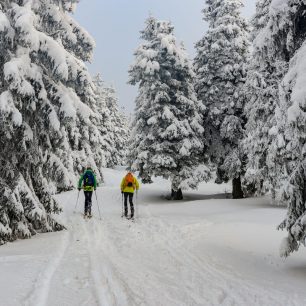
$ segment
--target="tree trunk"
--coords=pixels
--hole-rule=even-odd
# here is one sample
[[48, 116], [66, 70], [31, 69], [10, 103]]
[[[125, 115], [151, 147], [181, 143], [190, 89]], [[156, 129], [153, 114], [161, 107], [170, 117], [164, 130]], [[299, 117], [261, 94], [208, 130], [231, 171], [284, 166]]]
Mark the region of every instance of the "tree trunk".
[[174, 200], [183, 200], [183, 194], [181, 189], [179, 189], [176, 191], [173, 189], [172, 188], [171, 195], [171, 199]]
[[241, 184], [241, 180], [240, 175], [238, 178], [234, 178], [232, 182], [232, 195], [233, 199], [242, 199], [244, 197]]

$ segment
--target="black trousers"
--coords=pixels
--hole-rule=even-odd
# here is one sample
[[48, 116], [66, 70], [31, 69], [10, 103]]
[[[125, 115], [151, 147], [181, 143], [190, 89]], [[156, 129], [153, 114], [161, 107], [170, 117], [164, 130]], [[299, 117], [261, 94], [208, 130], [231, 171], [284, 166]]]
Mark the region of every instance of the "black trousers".
[[87, 213], [91, 215], [92, 200], [92, 196], [93, 192], [91, 191], [84, 191], [85, 198], [85, 202], [84, 213], [87, 214]]
[[135, 216], [134, 215], [134, 210], [133, 199], [133, 195], [135, 194], [126, 192], [124, 194], [124, 211], [125, 209], [124, 215], [127, 216], [128, 214], [128, 206], [127, 202], [129, 198], [130, 209], [131, 211], [131, 217]]

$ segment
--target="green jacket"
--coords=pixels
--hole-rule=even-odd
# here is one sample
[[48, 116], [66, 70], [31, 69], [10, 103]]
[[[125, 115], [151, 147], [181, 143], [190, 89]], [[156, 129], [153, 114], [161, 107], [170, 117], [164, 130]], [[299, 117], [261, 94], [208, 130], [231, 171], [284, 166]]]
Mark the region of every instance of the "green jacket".
[[[97, 182], [96, 177], [92, 170], [87, 169], [81, 176], [79, 180], [78, 186], [79, 190], [81, 188], [83, 188], [84, 191], [93, 191], [95, 190], [97, 186]], [[92, 174], [94, 178], [94, 186], [84, 186], [84, 177], [87, 172], [88, 174], [88, 172]]]

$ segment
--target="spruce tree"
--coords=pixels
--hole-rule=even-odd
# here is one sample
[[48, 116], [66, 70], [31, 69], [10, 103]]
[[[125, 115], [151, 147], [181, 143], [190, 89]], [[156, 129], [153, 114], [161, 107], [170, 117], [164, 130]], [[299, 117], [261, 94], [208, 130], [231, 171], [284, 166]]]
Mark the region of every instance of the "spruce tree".
[[106, 104], [106, 97], [105, 86], [100, 74], [97, 74], [93, 79], [95, 86], [96, 101], [97, 109], [99, 116], [98, 123], [97, 125], [102, 139], [101, 144], [99, 148], [103, 153], [103, 159], [101, 165], [103, 167], [107, 167], [110, 159], [111, 159], [112, 149], [113, 145], [111, 139], [111, 135], [110, 135], [112, 127], [111, 125], [110, 112]]
[[106, 106], [110, 113], [110, 124], [111, 128], [109, 131], [110, 136], [112, 145], [112, 152], [111, 157], [109, 160], [108, 167], [120, 166], [126, 165], [126, 157], [128, 145], [129, 134], [129, 130], [127, 118], [123, 112], [119, 109], [118, 100], [115, 89], [111, 86], [105, 86], [106, 100]]
[[269, 52], [268, 46], [270, 38], [264, 35], [269, 27], [269, 8], [272, 0], [262, 0], [257, 2], [256, 13], [252, 21], [253, 27], [252, 35], [253, 43], [251, 60], [247, 70], [248, 72], [244, 89], [244, 93], [247, 102], [245, 106], [245, 116], [247, 117], [246, 132], [246, 137], [244, 143], [244, 148], [248, 157], [248, 161], [246, 166], [245, 183], [255, 186], [256, 193], [260, 195], [270, 191], [273, 199], [275, 199], [278, 182], [276, 165], [274, 161], [272, 146], [273, 139], [275, 138], [275, 127], [276, 121], [275, 114], [275, 110], [279, 100], [279, 84], [287, 66], [282, 59]]
[[[28, 237], [36, 233], [63, 229], [57, 217], [61, 210], [58, 204], [51, 195], [56, 192], [73, 188], [75, 184], [77, 174], [81, 167], [91, 162], [94, 168], [98, 158], [92, 147], [99, 144], [97, 127], [93, 123], [96, 117], [94, 88], [84, 62], [91, 59], [94, 43], [90, 36], [68, 15], [72, 1], [55, 0], [9, 1], [1, 0], [0, 5], [1, 13], [0, 36], [0, 68], [0, 144], [1, 148], [0, 157], [1, 166], [0, 175], [0, 244], [10, 240]], [[99, 178], [100, 171], [96, 169]]]
[[257, 0], [256, 5], [256, 10], [255, 14], [252, 19], [252, 30], [251, 34], [252, 42], [260, 37], [259, 35], [263, 29], [267, 26], [269, 19], [269, 8], [271, 4], [272, 0]]
[[243, 197], [241, 185], [241, 177], [244, 173], [244, 164], [245, 156], [241, 147], [241, 143], [244, 134], [243, 132], [245, 121], [243, 114], [244, 102], [242, 95], [242, 87], [245, 83], [246, 67], [248, 56], [249, 41], [248, 40], [249, 31], [247, 23], [245, 19], [241, 17], [242, 0], [207, 0], [204, 11], [204, 20], [208, 22], [209, 28], [206, 34], [196, 45], [197, 54], [194, 61], [194, 65], [196, 74], [196, 90], [198, 97], [206, 107], [204, 126], [205, 128], [205, 138], [208, 143], [208, 154], [212, 162], [216, 166], [217, 172], [217, 182], [221, 183], [229, 180], [233, 180], [233, 198], [239, 198]]
[[277, 173], [278, 183], [281, 188], [281, 202], [287, 205], [288, 209], [287, 216], [279, 228], [288, 230], [288, 237], [283, 241], [280, 252], [282, 256], [288, 256], [291, 252], [297, 251], [301, 243], [305, 245], [306, 231], [306, 149], [306, 127], [305, 123], [306, 113], [305, 102], [306, 92], [305, 87], [306, 73], [306, 63], [305, 59], [306, 49], [306, 29], [305, 31], [306, 19], [305, 15], [306, 9], [306, 5], [304, 1], [294, 0], [290, 0], [285, 2], [272, 1], [269, 14], [269, 22], [264, 33], [268, 39], [269, 44], [267, 46], [268, 52], [280, 61], [282, 61], [284, 66], [289, 68], [285, 72], [279, 87], [279, 98], [275, 113], [276, 113], [275, 137], [272, 143], [271, 149], [277, 169]]
[[94, 83], [96, 87], [97, 103], [97, 110], [100, 115], [99, 130], [102, 137], [102, 142], [100, 148], [104, 153], [104, 167], [112, 168], [119, 165], [125, 165], [126, 151], [128, 143], [128, 129], [127, 118], [120, 111], [118, 105], [118, 100], [116, 96], [116, 92], [114, 88], [106, 85], [99, 74], [94, 77]]
[[136, 59], [129, 72], [131, 85], [139, 84], [139, 92], [136, 102], [135, 116], [128, 159], [133, 170], [138, 170], [142, 181], [146, 183], [151, 182], [153, 176], [160, 176], [170, 180], [172, 188], [172, 199], [182, 199], [182, 188], [195, 188], [199, 182], [207, 178], [208, 172], [204, 166], [199, 166], [203, 149], [202, 135], [204, 130], [202, 126], [201, 106], [196, 97], [193, 85], [194, 75], [190, 64], [182, 46], [177, 43], [173, 31], [173, 27], [170, 22], [158, 21], [151, 16], [146, 22], [146, 28], [141, 33], [141, 37], [144, 41], [137, 50], [135, 54]]

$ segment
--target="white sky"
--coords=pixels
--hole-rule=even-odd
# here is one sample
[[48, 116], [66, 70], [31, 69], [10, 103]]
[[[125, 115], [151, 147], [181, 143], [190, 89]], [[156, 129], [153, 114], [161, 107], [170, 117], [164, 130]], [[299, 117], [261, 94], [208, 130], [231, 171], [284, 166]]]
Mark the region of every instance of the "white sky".
[[[74, 17], [94, 38], [96, 42], [95, 56], [93, 62], [89, 67], [91, 73], [94, 74], [100, 72], [107, 83], [114, 85], [118, 93], [120, 106], [124, 107], [127, 113], [133, 112], [134, 108], [134, 102], [137, 92], [137, 88], [126, 84], [128, 77], [128, 69], [134, 60], [133, 53], [140, 43], [139, 36], [139, 31], [143, 29], [145, 20], [150, 14], [159, 19], [171, 20], [175, 28], [175, 32], [177, 39], [183, 41], [191, 58], [194, 56], [194, 43], [198, 41], [204, 34], [206, 30], [206, 26], [203, 20], [201, 11], [205, 5], [205, 0], [96, 0], [81, 0]], [[248, 18], [254, 14], [256, 0], [244, 0], [245, 6], [243, 13]]]

